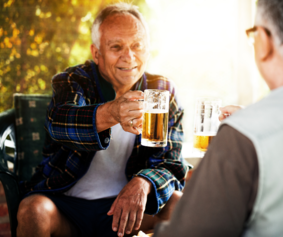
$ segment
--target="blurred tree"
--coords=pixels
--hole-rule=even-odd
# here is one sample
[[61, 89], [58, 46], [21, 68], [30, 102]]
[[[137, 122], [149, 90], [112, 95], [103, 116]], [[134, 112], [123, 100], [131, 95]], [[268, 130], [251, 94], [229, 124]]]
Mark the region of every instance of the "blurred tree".
[[[59, 0], [0, 0], [0, 112], [12, 107], [12, 97], [13, 93], [51, 93], [51, 79], [53, 75], [63, 70], [68, 66], [83, 63], [86, 59], [90, 58], [89, 47], [91, 42], [90, 35], [90, 31], [91, 25], [97, 13], [106, 5], [110, 3], [121, 2], [118, 0]], [[141, 7], [141, 11], [146, 8], [145, 0], [136, 0], [132, 3]]]

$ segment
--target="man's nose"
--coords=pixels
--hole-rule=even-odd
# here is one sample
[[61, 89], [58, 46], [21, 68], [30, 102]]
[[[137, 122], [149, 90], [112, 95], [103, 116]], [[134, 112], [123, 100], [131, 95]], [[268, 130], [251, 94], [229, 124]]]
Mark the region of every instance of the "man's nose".
[[123, 60], [127, 62], [132, 62], [135, 58], [134, 52], [129, 48], [125, 48], [122, 53], [121, 58]]

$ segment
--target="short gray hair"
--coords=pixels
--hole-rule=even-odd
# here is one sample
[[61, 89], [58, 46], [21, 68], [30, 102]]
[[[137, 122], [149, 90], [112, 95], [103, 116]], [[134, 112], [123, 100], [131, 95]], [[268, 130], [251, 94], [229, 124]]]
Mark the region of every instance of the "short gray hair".
[[268, 25], [263, 25], [261, 26], [266, 26], [271, 32], [275, 39], [275, 43], [277, 43], [277, 45], [281, 45], [283, 42], [283, 1], [281, 0], [258, 0], [257, 16], [257, 20], [261, 22], [262, 24], [266, 23]]
[[130, 14], [137, 18], [141, 22], [145, 29], [147, 36], [148, 44], [149, 42], [149, 32], [148, 27], [141, 13], [139, 12], [138, 7], [128, 3], [117, 3], [115, 4], [109, 5], [100, 12], [96, 18], [92, 26], [91, 32], [91, 36], [93, 44], [99, 49], [100, 47], [100, 37], [101, 37], [99, 29], [104, 20], [110, 15], [119, 14], [123, 15], [124, 14]]

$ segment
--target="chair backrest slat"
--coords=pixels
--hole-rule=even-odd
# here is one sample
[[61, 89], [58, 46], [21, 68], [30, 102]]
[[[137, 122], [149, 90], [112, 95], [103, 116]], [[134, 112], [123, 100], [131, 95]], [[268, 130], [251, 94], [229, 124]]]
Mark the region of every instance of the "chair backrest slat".
[[14, 94], [14, 103], [16, 118], [15, 124], [16, 124], [15, 131], [16, 129], [17, 165], [16, 163], [17, 169], [16, 174], [19, 176], [20, 180], [29, 180], [35, 171], [35, 167], [39, 164], [42, 159], [42, 149], [44, 142], [45, 138], [45, 134], [44, 125], [47, 107], [51, 100], [51, 95], [34, 95]]

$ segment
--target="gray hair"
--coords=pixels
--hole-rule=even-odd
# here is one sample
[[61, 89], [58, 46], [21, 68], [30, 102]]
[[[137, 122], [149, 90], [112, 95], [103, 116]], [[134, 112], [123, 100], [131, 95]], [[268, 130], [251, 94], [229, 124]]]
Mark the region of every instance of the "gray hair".
[[110, 5], [109, 5], [100, 12], [96, 18], [92, 26], [91, 32], [91, 36], [93, 44], [99, 49], [100, 47], [100, 39], [101, 35], [99, 29], [101, 25], [106, 18], [111, 15], [118, 14], [130, 14], [137, 18], [141, 22], [145, 29], [147, 36], [148, 44], [149, 42], [149, 32], [148, 27], [141, 13], [139, 12], [138, 7], [131, 4], [120, 2], [122, 3], [118, 3]]
[[283, 43], [283, 1], [281, 0], [258, 0], [257, 15], [256, 24], [261, 24], [269, 29], [271, 33], [274, 38], [276, 44], [279, 46]]

